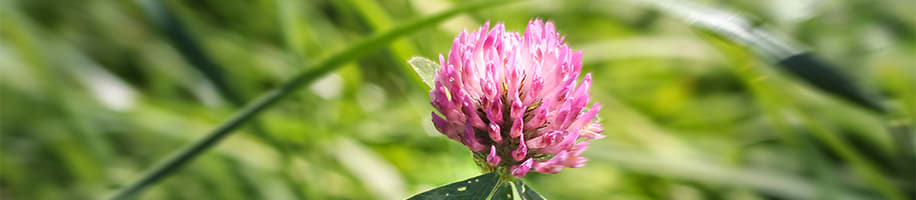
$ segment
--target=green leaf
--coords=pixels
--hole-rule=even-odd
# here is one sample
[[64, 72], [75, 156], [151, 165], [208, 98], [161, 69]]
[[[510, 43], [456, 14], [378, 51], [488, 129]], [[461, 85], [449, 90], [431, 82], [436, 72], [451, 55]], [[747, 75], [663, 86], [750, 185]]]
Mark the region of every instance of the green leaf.
[[518, 193], [514, 188], [516, 188], [513, 182], [505, 182], [500, 185], [492, 195], [489, 200], [521, 200]]
[[522, 180], [519, 179], [514, 182], [514, 186], [517, 192], [516, 196], [518, 196], [523, 200], [545, 200], [546, 198], [536, 192], [522, 181]]
[[499, 175], [494, 172], [445, 185], [410, 197], [408, 200], [427, 200], [450, 199], [486, 199], [496, 186], [499, 181]]
[[465, 180], [456, 182], [443, 186], [412, 196], [407, 200], [428, 200], [451, 199], [478, 199], [501, 200], [542, 200], [546, 199], [526, 185], [520, 179], [512, 181], [508, 181], [500, 183], [500, 177], [497, 172], [492, 172]]
[[545, 198], [526, 185], [522, 180], [518, 179], [518, 180], [503, 183], [494, 193], [490, 199], [491, 200], [545, 200]]
[[437, 71], [440, 66], [440, 64], [426, 58], [420, 57], [415, 57], [407, 61], [412, 67], [415, 72], [420, 76], [423, 82], [427, 84], [430, 88], [434, 88], [434, 78]]

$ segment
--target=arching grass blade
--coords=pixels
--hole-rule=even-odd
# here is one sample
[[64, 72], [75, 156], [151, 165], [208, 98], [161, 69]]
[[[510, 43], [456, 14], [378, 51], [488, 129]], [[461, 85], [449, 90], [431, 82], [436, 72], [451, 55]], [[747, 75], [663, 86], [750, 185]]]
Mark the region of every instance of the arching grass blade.
[[344, 64], [380, 48], [396, 39], [447, 19], [460, 13], [498, 5], [513, 1], [480, 1], [451, 9], [435, 15], [409, 22], [389, 30], [381, 32], [350, 46], [342, 51], [331, 55], [331, 56], [316, 63], [312, 70], [304, 71], [297, 74], [280, 86], [265, 93], [252, 102], [245, 105], [240, 111], [202, 138], [189, 146], [182, 149], [157, 164], [137, 181], [120, 190], [111, 197], [111, 199], [127, 199], [170, 174], [212, 146], [255, 116], [281, 99], [303, 86], [311, 83], [318, 78], [337, 69]]

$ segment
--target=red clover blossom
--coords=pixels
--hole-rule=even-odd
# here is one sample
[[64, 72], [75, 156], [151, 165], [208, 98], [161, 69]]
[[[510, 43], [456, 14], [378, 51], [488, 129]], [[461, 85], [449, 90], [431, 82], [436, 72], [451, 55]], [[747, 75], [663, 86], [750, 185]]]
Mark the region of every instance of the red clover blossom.
[[593, 121], [601, 106], [596, 103], [588, 109], [591, 74], [586, 74], [577, 87], [577, 80], [581, 70], [582, 51], [571, 51], [550, 21], [531, 20], [524, 33], [506, 32], [503, 24], [497, 23], [491, 30], [488, 23], [475, 32], [463, 32], [455, 38], [447, 60], [440, 54], [439, 58], [441, 67], [435, 77], [435, 87], [430, 91], [431, 103], [440, 114], [432, 113], [433, 122], [437, 130], [450, 138], [467, 146], [473, 151], [475, 160], [487, 171], [495, 171], [500, 168], [507, 169], [513, 176], [522, 177], [532, 169], [542, 173], [557, 173], [564, 167], [579, 168], [588, 160], [581, 155], [591, 139], [603, 138], [601, 125]]

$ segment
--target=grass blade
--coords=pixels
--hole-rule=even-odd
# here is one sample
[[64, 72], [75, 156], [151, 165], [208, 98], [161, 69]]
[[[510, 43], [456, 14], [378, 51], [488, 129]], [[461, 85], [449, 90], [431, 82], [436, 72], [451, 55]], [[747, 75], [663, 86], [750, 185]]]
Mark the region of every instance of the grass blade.
[[232, 104], [238, 106], [244, 105], [244, 97], [234, 89], [229, 81], [227, 81], [222, 67], [211, 59], [200, 45], [198, 41], [182, 22], [160, 1], [142, 1], [141, 6], [149, 18], [158, 29], [168, 37], [171, 43], [188, 62], [190, 66], [197, 70], [213, 84], [221, 95]]
[[[235, 107], [240, 107], [245, 105], [245, 97], [231, 82], [226, 80], [224, 68], [211, 59], [207, 54], [194, 35], [189, 31], [185, 25], [178, 20], [174, 13], [163, 5], [163, 2], [155, 1], [145, 1], [142, 5], [146, 14], [163, 33], [168, 36], [171, 42], [182, 56], [188, 61], [191, 67], [198, 71], [209, 81], [214, 85], [221, 96]], [[257, 138], [269, 144], [285, 155], [290, 153], [266, 130], [261, 122], [255, 119], [251, 123], [249, 127]]]
[[875, 100], [864, 94], [860, 88], [849, 78], [845, 75], [836, 70], [838, 68], [815, 56], [811, 52], [805, 53], [797, 54], [782, 60], [778, 64], [781, 69], [797, 76], [815, 87], [832, 94], [869, 109], [883, 113], [888, 112], [885, 108]]
[[[779, 198], [792, 199], [816, 199], [817, 188], [814, 184], [796, 176], [787, 175], [779, 172], [755, 169], [730, 167], [709, 162], [702, 161], [689, 158], [681, 158], [634, 151], [612, 145], [602, 145], [594, 147], [604, 151], [586, 152], [587, 156], [601, 162], [609, 163], [616, 167], [633, 172], [658, 176], [699, 182], [709, 184], [724, 185], [730, 187], [747, 188], [773, 195]], [[838, 194], [846, 199], [868, 199], [849, 192]]]
[[884, 114], [887, 110], [876, 100], [870, 96], [851, 79], [847, 75], [840, 72], [836, 66], [820, 59], [812, 54], [792, 45], [790, 40], [783, 40], [754, 25], [755, 22], [750, 21], [728, 10], [704, 5], [690, 1], [652, 0], [644, 0], [648, 3], [667, 13], [684, 18], [693, 25], [716, 33], [729, 39], [740, 43], [750, 48], [769, 61], [776, 64], [780, 69], [827, 93], [868, 109]]
[[[367, 23], [375, 30], [381, 30], [389, 28], [393, 26], [393, 21], [389, 15], [378, 1], [372, 0], [350, 0], [346, 2], [352, 7], [359, 11], [359, 12]], [[389, 50], [397, 61], [408, 60], [412, 55], [416, 55], [417, 53], [416, 47], [408, 40], [398, 40], [393, 42], [389, 46]], [[416, 77], [410, 75], [410, 69], [404, 63], [396, 62], [396, 67], [404, 76], [408, 82], [413, 82], [409, 85], [419, 85], [421, 80]]]
[[[855, 172], [862, 176], [869, 185], [888, 199], [899, 200], [905, 199], [903, 194], [895, 187], [893, 182], [878, 169], [875, 164], [871, 162], [860, 152], [848, 142], [838, 136], [837, 134], [814, 119], [807, 113], [792, 104], [778, 99], [788, 94], [779, 93], [779, 90], [773, 89], [774, 82], [767, 82], [754, 84], [750, 82], [756, 78], [755, 71], [750, 71], [746, 70], [739, 73], [740, 77], [745, 80], [746, 84], [753, 88], [755, 94], [766, 101], [773, 102], [778, 109], [782, 109], [781, 113], [773, 113], [770, 115], [781, 115], [785, 116], [788, 113], [800, 118], [801, 124], [810, 131], [818, 139], [826, 144], [829, 149], [839, 155], [842, 159], [850, 164]], [[741, 48], [709, 33], [699, 32], [701, 36], [708, 40], [711, 46], [721, 50], [730, 57], [737, 58], [747, 57], [747, 54]], [[734, 60], [736, 66], [746, 65]], [[776, 112], [775, 109], [763, 109], [769, 112]], [[786, 121], [787, 124], [789, 119], [781, 119]]]
[[345, 63], [353, 60], [372, 51], [376, 50], [398, 38], [414, 32], [422, 28], [445, 20], [460, 13], [498, 5], [512, 1], [499, 1], [495, 2], [481, 1], [454, 8], [435, 15], [416, 20], [374, 35], [355, 44], [315, 64], [312, 70], [300, 72], [279, 87], [266, 92], [252, 102], [247, 104], [239, 111], [204, 137], [156, 164], [153, 168], [148, 171], [137, 181], [120, 190], [110, 198], [116, 200], [130, 198], [140, 191], [164, 178], [215, 144], [223, 138], [262, 111], [299, 88], [312, 82], [323, 75], [335, 70]]

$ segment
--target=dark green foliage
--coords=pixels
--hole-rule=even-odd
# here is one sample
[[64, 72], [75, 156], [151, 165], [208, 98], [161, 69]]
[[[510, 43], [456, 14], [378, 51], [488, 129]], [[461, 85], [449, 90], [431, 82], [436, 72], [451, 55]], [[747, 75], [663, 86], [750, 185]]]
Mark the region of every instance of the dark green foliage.
[[456, 199], [486, 199], [494, 189], [499, 181], [499, 175], [494, 172], [482, 175], [453, 183], [430, 190], [410, 197], [409, 200], [433, 200]]
[[544, 200], [545, 198], [540, 194], [534, 191], [531, 187], [526, 184], [521, 180], [517, 180], [513, 182], [513, 183], [517, 192], [521, 198], [521, 199], [526, 200]]
[[810, 84], [827, 92], [859, 105], [882, 113], [886, 112], [885, 108], [876, 102], [873, 98], [866, 95], [856, 83], [848, 78], [843, 74], [836, 71], [837, 67], [834, 66], [808, 52], [794, 55], [784, 59], [778, 63], [785, 70], [796, 75]]
[[409, 200], [429, 200], [452, 199], [470, 200], [475, 199], [504, 200], [542, 200], [546, 199], [528, 186], [520, 179], [502, 182], [499, 181], [499, 175], [495, 172], [491, 172], [483, 175], [445, 185], [410, 197]]

